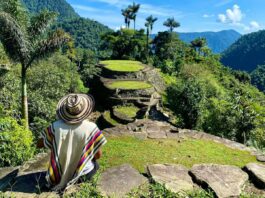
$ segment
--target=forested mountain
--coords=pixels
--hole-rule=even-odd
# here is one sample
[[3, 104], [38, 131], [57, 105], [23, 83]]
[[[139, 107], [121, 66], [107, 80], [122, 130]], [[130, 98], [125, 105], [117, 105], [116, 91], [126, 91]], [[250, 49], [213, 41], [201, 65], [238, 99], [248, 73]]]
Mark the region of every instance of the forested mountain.
[[26, 6], [29, 10], [30, 12], [35, 13], [36, 13], [44, 9], [49, 9], [47, 10], [58, 12], [59, 14], [59, 20], [71, 19], [78, 18], [79, 16], [69, 4], [64, 0], [22, 0], [22, 1]]
[[236, 42], [224, 52], [222, 56], [221, 61], [224, 65], [229, 66], [234, 69], [239, 70], [252, 71], [257, 68], [258, 65], [263, 65], [265, 62], [265, 30], [264, 30], [252, 33], [243, 36]]
[[57, 24], [57, 27], [64, 29], [64, 31], [68, 32], [72, 36], [75, 41], [75, 46], [77, 47], [90, 49], [94, 51], [97, 50], [101, 42], [100, 40], [100, 36], [105, 33], [111, 31], [108, 27], [96, 21], [79, 17], [79, 18], [68, 20], [63, 21]]
[[180, 39], [185, 42], [189, 43], [193, 40], [199, 37], [204, 38], [206, 38], [208, 45], [212, 50], [215, 53], [220, 53], [224, 51], [225, 50], [237, 40], [241, 37], [241, 34], [233, 30], [223, 30], [225, 31], [215, 32], [199, 32], [183, 33], [179, 33]]
[[89, 49], [96, 51], [100, 44], [100, 35], [105, 33], [111, 30], [106, 26], [96, 21], [91, 20], [80, 17], [68, 3], [64, 0], [22, 0], [31, 13], [36, 13], [44, 9], [48, 9], [48, 10], [57, 12], [59, 13], [58, 22], [55, 26], [57, 28], [59, 27], [63, 29], [71, 35], [75, 41], [75, 46], [77, 47]]

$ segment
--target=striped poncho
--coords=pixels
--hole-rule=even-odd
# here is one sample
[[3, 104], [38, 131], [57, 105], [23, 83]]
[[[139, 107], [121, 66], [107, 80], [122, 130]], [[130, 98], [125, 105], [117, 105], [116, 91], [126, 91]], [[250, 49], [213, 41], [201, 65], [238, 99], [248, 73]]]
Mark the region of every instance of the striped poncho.
[[50, 160], [46, 178], [51, 187], [53, 187], [53, 190], [60, 190], [76, 182], [82, 174], [87, 174], [88, 166], [93, 169], [91, 161], [93, 160], [94, 156], [98, 151], [102, 145], [106, 143], [106, 140], [102, 133], [98, 128], [96, 124], [85, 120], [81, 123], [73, 125], [69, 125], [65, 123], [61, 120], [55, 122], [42, 132], [41, 135], [44, 140], [45, 147], [51, 150]]

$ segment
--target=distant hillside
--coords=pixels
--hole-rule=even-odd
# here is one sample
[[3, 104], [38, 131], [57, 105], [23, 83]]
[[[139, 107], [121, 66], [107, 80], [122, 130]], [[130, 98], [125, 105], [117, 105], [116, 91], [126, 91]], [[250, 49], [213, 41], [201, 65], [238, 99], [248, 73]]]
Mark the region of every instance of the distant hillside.
[[71, 34], [75, 41], [76, 47], [85, 48], [89, 49], [94, 50], [98, 49], [101, 42], [101, 38], [100, 36], [105, 33], [111, 31], [108, 27], [96, 21], [94, 21], [89, 19], [81, 18], [81, 17], [76, 19], [70, 20], [68, 20], [58, 23], [57, 27], [59, 27], [63, 29], [67, 32]]
[[22, 0], [22, 1], [26, 6], [29, 10], [30, 12], [35, 13], [36, 13], [44, 9], [48, 9], [48, 10], [57, 12], [61, 15], [59, 15], [59, 20], [71, 19], [78, 18], [79, 16], [74, 10], [71, 6], [72, 5], [68, 4], [65, 0]]
[[252, 33], [243, 36], [236, 42], [224, 52], [222, 56], [221, 61], [224, 65], [232, 67], [234, 69], [238, 70], [253, 71], [259, 65], [264, 65], [265, 61], [265, 30], [264, 30]]
[[228, 47], [241, 37], [241, 34], [233, 30], [223, 30], [225, 31], [215, 32], [199, 32], [183, 33], [179, 33], [180, 39], [184, 41], [185, 42], [189, 43], [193, 40], [199, 37], [203, 37], [206, 38], [208, 45], [212, 50], [215, 53], [220, 53], [227, 49]]
[[59, 27], [63, 29], [67, 32], [71, 34], [71, 36], [75, 39], [75, 43], [76, 47], [84, 48], [89, 49], [96, 51], [100, 44], [100, 35], [105, 33], [111, 30], [106, 26], [96, 21], [91, 20], [80, 17], [74, 10], [71, 5], [66, 2], [66, 0], [22, 0], [31, 13], [36, 13], [44, 9], [49, 9], [47, 10], [58, 12], [59, 14], [59, 19], [56, 27]]

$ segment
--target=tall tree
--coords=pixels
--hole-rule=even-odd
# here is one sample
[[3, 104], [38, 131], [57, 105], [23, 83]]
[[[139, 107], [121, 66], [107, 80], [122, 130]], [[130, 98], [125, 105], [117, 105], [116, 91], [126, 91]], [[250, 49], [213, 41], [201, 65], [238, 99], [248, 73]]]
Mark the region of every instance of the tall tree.
[[197, 55], [201, 55], [201, 49], [205, 46], [207, 45], [207, 40], [204, 38], [198, 38], [192, 41], [191, 42], [191, 47], [199, 54]]
[[140, 8], [140, 4], [136, 4], [134, 1], [133, 4], [128, 6], [128, 10], [129, 9], [131, 13], [130, 12], [129, 18], [134, 21], [134, 31], [136, 28], [136, 20], [137, 14]]
[[174, 28], [176, 28], [180, 27], [180, 23], [175, 20], [174, 17], [172, 18], [168, 18], [163, 24], [164, 26], [169, 27], [170, 32], [173, 32]]
[[0, 2], [0, 40], [2, 43], [6, 52], [9, 56], [12, 61], [21, 63], [21, 81], [22, 113], [22, 117], [25, 121], [25, 127], [29, 128], [28, 111], [27, 82], [27, 71], [31, 66], [34, 61], [42, 58], [47, 56], [51, 54], [55, 51], [63, 44], [67, 42], [71, 39], [69, 35], [64, 32], [65, 31], [59, 30], [49, 31], [49, 27], [56, 18], [56, 14], [52, 12], [43, 11], [39, 14], [29, 18], [29, 15], [19, 0], [8, 0]]
[[131, 13], [130, 9], [126, 8], [127, 9], [123, 9], [121, 10], [123, 17], [124, 15], [124, 21], [127, 29], [128, 28], [130, 27]]
[[157, 18], [152, 16], [151, 14], [150, 16], [146, 18], [146, 21], [145, 26], [147, 29], [147, 51], [149, 48], [149, 37], [152, 33], [154, 23], [157, 21]]

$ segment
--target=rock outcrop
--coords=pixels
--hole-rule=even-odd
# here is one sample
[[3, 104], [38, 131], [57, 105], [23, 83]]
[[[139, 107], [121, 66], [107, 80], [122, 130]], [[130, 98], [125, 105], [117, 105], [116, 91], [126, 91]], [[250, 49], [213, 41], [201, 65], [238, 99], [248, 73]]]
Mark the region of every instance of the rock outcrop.
[[156, 164], [154, 165], [149, 165], [147, 168], [148, 173], [151, 177], [154, 182], [159, 183], [163, 185], [169, 190], [176, 193], [182, 193], [189, 192], [193, 190], [193, 183], [191, 178], [189, 174], [188, 173], [188, 169], [182, 165], [178, 165], [160, 164]]
[[244, 168], [249, 174], [251, 179], [256, 186], [262, 189], [265, 189], [265, 165], [253, 163], [251, 163], [247, 164]]
[[217, 197], [222, 198], [238, 197], [241, 195], [242, 189], [244, 185], [248, 179], [248, 175], [239, 168], [234, 166], [223, 165], [209, 164], [203, 164], [199, 165], [194, 165], [191, 170], [190, 172], [192, 176], [196, 182], [203, 186], [206, 186], [213, 190], [217, 196]]
[[139, 187], [145, 183], [147, 182], [147, 178], [143, 176], [136, 170], [129, 165], [125, 164], [120, 166], [111, 168], [106, 171], [102, 174], [100, 179], [99, 182], [99, 188], [103, 195], [113, 197], [123, 197], [134, 189]]

